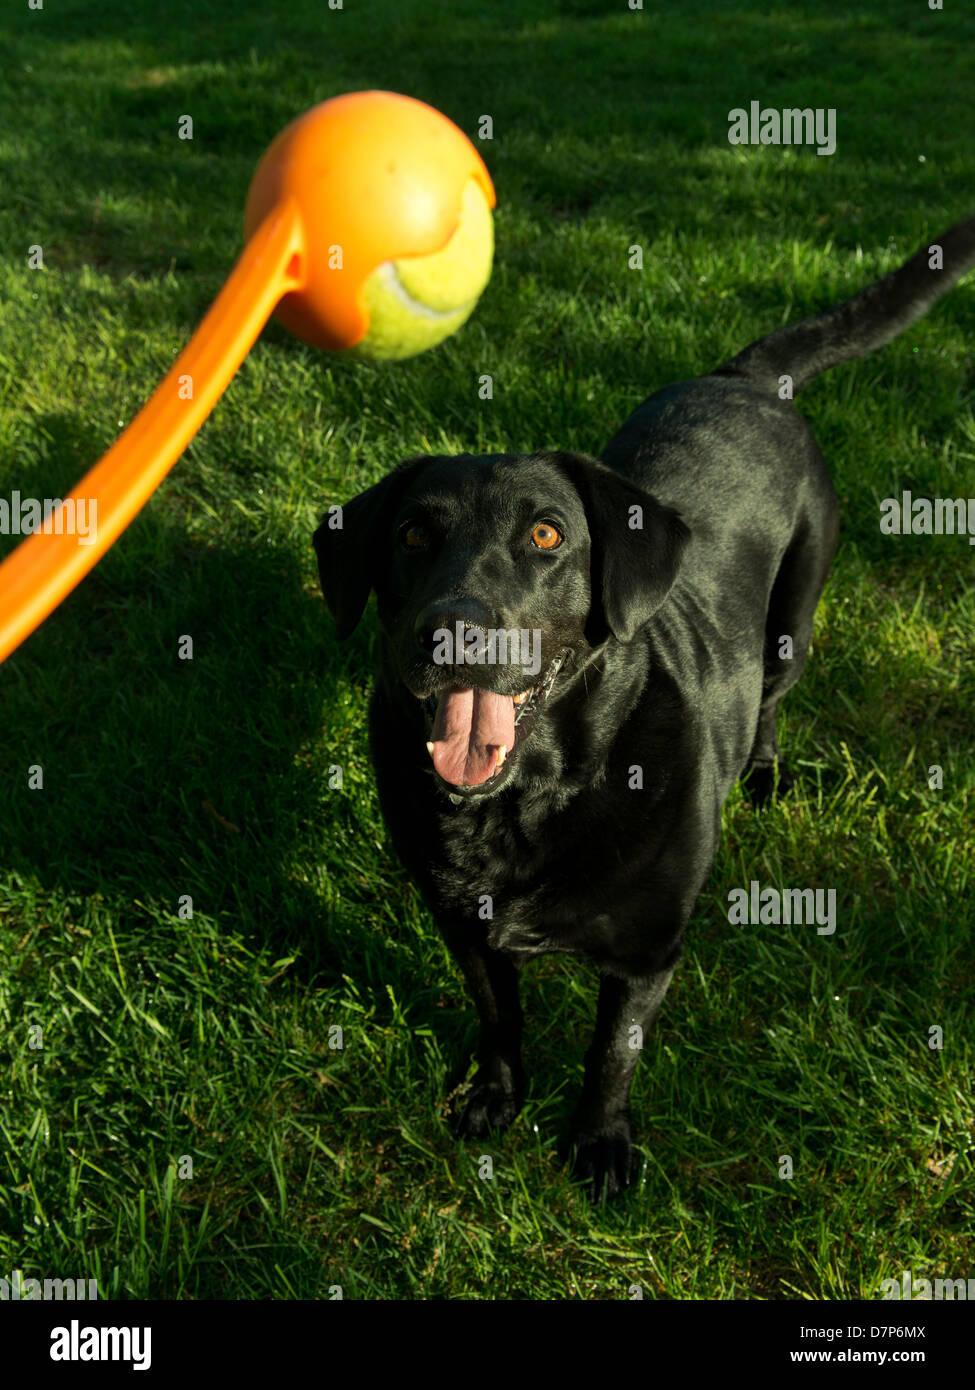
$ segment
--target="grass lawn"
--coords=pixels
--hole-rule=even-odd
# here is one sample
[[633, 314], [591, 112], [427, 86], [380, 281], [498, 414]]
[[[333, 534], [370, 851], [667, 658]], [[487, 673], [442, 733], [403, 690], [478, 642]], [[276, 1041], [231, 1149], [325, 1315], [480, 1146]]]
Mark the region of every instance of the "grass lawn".
[[[471, 323], [442, 348], [400, 366], [370, 366], [313, 352], [272, 324], [168, 480], [86, 581], [0, 671], [0, 1274], [97, 1278], [103, 1296], [189, 1298], [440, 1298], [628, 1298], [803, 1298], [874, 1297], [885, 1277], [975, 1276], [973, 1005], [975, 857], [975, 552], [962, 538], [882, 536], [881, 498], [975, 495], [975, 285], [970, 281], [882, 354], [822, 377], [801, 400], [837, 479], [844, 526], [806, 674], [785, 703], [780, 739], [798, 775], [796, 792], [759, 817], [736, 790], [725, 811], [723, 843], [633, 1093], [643, 1175], [618, 1205], [592, 1211], [558, 1157], [595, 1011], [595, 972], [555, 956], [524, 971], [530, 1098], [511, 1132], [491, 1145], [457, 1145], [442, 1122], [446, 1081], [472, 1053], [476, 1016], [429, 916], [384, 837], [368, 757], [365, 714], [376, 632], [373, 616], [340, 648], [318, 591], [310, 536], [326, 503], [347, 500], [408, 454], [566, 447], [597, 453], [627, 412], [659, 385], [706, 371], [762, 333], [841, 299], [893, 267], [975, 206], [975, 19], [957, 4], [938, 12], [908, 0], [758, 6], [525, 0], [504, 9], [465, 0], [377, 0], [332, 11], [318, 0], [279, 6], [65, 0], [0, 16], [4, 69], [0, 106], [0, 496], [59, 497], [98, 458], [150, 393], [214, 298], [240, 249], [244, 196], [257, 159], [275, 132], [311, 104], [348, 89], [387, 87], [430, 101], [475, 139], [480, 115], [493, 115], [495, 139], [480, 146], [498, 190], [496, 272]], [[837, 109], [837, 152], [728, 145], [728, 111], [751, 102]], [[836, 889], [838, 930], [729, 926], [728, 893], [750, 884]], [[644, 246], [643, 272], [627, 268], [631, 244]], [[43, 247], [44, 271], [27, 269], [29, 246]], [[193, 115], [193, 141], [175, 136], [182, 114]], [[494, 400], [478, 399], [481, 374], [494, 377]]]

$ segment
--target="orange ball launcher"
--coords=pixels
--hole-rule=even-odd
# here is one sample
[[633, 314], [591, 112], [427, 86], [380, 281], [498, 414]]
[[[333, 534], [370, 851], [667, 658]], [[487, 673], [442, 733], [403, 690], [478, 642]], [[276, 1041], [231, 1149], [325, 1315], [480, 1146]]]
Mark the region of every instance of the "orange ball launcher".
[[[142, 410], [68, 497], [97, 502], [97, 535], [93, 543], [81, 545], [74, 536], [36, 529], [0, 566], [0, 661], [4, 660], [53, 610], [101, 558], [157, 488], [214, 407], [272, 314], [291, 332], [315, 347], [341, 351], [361, 341], [370, 327], [360, 294], [365, 280], [383, 262], [405, 256], [424, 256], [443, 248], [457, 228], [463, 188], [471, 177], [477, 180], [491, 208], [496, 196], [484, 163], [465, 135], [443, 115], [421, 102], [389, 92], [349, 93], [315, 106], [284, 129], [269, 146], [254, 175], [245, 205], [245, 249], [197, 331]], [[331, 251], [341, 246], [341, 266]]]

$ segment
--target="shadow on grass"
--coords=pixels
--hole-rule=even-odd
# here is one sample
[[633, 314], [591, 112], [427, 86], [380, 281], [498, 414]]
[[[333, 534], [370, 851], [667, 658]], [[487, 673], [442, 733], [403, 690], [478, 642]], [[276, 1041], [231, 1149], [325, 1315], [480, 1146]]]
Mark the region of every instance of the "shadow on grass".
[[[303, 576], [293, 550], [255, 543], [235, 549], [207, 546], [161, 524], [150, 510], [0, 671], [5, 736], [0, 747], [0, 780], [12, 791], [0, 809], [0, 834], [6, 870], [46, 891], [112, 897], [122, 915], [147, 910], [176, 913], [185, 894], [200, 911], [287, 954], [299, 946], [307, 972], [340, 975], [365, 948], [359, 932], [340, 914], [323, 913], [321, 893], [305, 880], [318, 852], [325, 872], [337, 878], [363, 853], [362, 804], [370, 777], [365, 729], [344, 729], [340, 684], [362, 686], [370, 669], [371, 630], [367, 624], [340, 650], [333, 642], [326, 610]], [[351, 800], [327, 789], [328, 767], [336, 762], [356, 768]], [[373, 847], [372, 856], [382, 870], [404, 878], [395, 863]], [[43, 788], [29, 789], [30, 769], [43, 770]], [[184, 637], [192, 637], [193, 659], [178, 656]]]

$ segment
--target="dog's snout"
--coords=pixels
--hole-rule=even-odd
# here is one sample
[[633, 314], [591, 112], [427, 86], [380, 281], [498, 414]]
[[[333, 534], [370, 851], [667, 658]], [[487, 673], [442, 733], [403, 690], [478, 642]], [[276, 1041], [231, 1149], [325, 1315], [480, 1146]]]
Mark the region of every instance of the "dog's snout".
[[453, 637], [457, 631], [457, 624], [461, 625], [462, 631], [475, 630], [485, 631], [489, 625], [489, 616], [485, 608], [475, 600], [442, 600], [428, 605], [418, 614], [414, 624], [414, 633], [417, 643], [428, 654], [445, 631]]

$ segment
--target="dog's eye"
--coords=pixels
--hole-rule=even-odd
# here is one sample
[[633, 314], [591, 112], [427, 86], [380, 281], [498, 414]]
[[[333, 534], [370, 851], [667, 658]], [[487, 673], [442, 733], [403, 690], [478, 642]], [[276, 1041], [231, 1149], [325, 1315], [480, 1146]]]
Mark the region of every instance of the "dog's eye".
[[531, 534], [532, 543], [537, 548], [544, 550], [551, 550], [557, 548], [563, 542], [563, 536], [553, 524], [543, 522], [536, 525]]
[[400, 539], [405, 548], [416, 550], [426, 548], [429, 544], [429, 531], [419, 523], [414, 523], [404, 527], [400, 533]]

